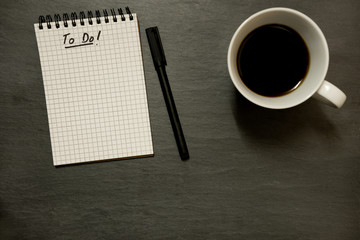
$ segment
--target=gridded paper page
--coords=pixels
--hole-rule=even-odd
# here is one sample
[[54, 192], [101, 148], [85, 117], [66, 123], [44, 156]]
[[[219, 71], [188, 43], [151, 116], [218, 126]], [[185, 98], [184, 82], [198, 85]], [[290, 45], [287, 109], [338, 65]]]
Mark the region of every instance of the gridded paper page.
[[78, 19], [74, 28], [69, 20], [68, 27], [64, 27], [63, 22], [59, 22], [60, 28], [55, 28], [55, 23], [51, 21], [51, 29], [47, 29], [46, 22], [40, 30], [38, 24], [34, 24], [41, 64], [46, 100], [54, 166], [58, 165], [114, 159], [153, 155], [153, 149], [141, 50], [137, 16], [133, 14], [134, 20], [130, 20], [128, 14], [123, 22], [119, 15], [116, 23], [109, 16], [109, 22], [105, 24], [104, 17], [100, 18], [101, 23], [97, 25], [95, 17], [91, 26], [85, 18], [83, 27]]

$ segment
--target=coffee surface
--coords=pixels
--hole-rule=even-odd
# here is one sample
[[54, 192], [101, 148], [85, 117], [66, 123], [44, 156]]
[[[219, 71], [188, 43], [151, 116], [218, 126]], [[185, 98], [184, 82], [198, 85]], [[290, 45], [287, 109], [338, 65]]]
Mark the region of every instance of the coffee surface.
[[258, 94], [270, 97], [280, 96], [292, 91], [298, 87], [306, 76], [309, 64], [309, 53], [305, 43], [301, 36], [294, 30], [288, 26], [276, 24], [268, 24], [260, 27], [254, 30], [246, 36], [239, 49], [237, 63], [240, 76], [242, 80], [249, 89]]

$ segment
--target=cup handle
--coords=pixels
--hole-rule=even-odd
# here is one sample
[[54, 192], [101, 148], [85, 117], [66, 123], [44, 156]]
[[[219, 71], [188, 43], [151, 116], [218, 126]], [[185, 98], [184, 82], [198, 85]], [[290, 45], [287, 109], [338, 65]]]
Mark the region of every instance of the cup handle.
[[341, 108], [347, 98], [343, 91], [342, 91], [334, 85], [329, 82], [325, 80], [324, 81], [320, 87], [317, 91], [313, 96], [314, 98], [319, 100], [333, 107]]

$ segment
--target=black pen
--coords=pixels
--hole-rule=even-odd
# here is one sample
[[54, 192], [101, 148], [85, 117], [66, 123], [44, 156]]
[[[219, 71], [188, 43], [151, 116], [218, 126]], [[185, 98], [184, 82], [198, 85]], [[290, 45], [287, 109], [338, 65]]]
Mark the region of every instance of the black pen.
[[157, 72], [164, 97], [169, 116], [177, 145], [181, 159], [185, 160], [189, 159], [189, 155], [187, 147], [182, 129], [178, 115], [173, 97], [168, 79], [165, 68], [166, 64], [167, 65], [164, 52], [161, 41], [158, 29], [157, 27], [146, 28], [146, 32], [152, 56], [155, 68]]

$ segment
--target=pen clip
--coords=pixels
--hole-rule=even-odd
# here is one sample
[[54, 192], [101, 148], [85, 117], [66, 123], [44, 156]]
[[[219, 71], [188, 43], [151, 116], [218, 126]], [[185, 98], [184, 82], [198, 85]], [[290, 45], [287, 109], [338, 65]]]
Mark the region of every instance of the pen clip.
[[159, 67], [167, 65], [166, 59], [161, 40], [159, 32], [157, 27], [151, 27], [146, 29], [146, 32], [151, 52], [155, 67]]

